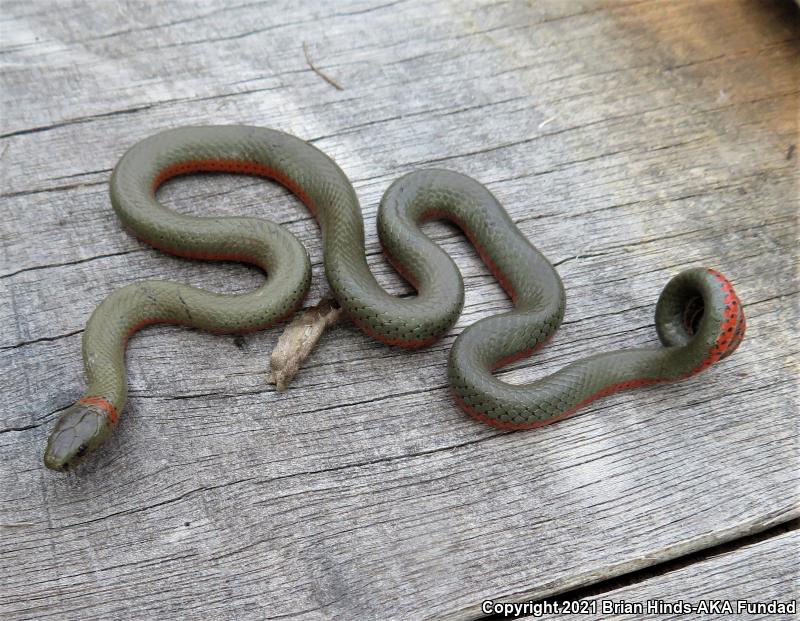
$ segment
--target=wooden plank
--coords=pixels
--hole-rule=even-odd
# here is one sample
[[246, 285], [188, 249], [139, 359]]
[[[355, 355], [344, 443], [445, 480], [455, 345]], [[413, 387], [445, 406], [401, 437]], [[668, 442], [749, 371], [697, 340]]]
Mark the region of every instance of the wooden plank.
[[[567, 606], [588, 606], [587, 610], [597, 610], [598, 614], [589, 616], [606, 620], [639, 618], [686, 619], [688, 614], [705, 619], [736, 618], [746, 620], [766, 619], [771, 621], [796, 618], [796, 613], [786, 612], [778, 613], [779, 608], [769, 609], [769, 604], [797, 605], [800, 581], [796, 559], [800, 548], [800, 531], [794, 530], [766, 540], [715, 556], [665, 574], [581, 600], [580, 604], [567, 604]], [[586, 614], [557, 613], [538, 616], [545, 621], [553, 620], [568, 621], [588, 618]], [[624, 605], [644, 605], [644, 615], [638, 612], [626, 613]], [[692, 613], [682, 612], [687, 605], [692, 607]], [[647, 613], [647, 606], [658, 612]], [[602, 613], [616, 608], [619, 612]]]
[[[2, 29], [2, 202], [0, 277], [0, 445], [0, 523], [13, 524], [0, 539], [1, 616], [21, 619], [142, 617], [260, 619], [476, 618], [483, 598], [542, 598], [766, 528], [797, 516], [797, 258], [797, 34], [788, 8], [735, 2], [515, 3], [334, 3], [220, 3], [119, 3], [97, 10], [82, 3], [5, 3]], [[373, 221], [381, 192], [401, 173], [429, 165], [461, 170], [489, 185], [529, 237], [558, 265], [570, 295], [566, 322], [551, 348], [502, 372], [512, 382], [530, 381], [594, 350], [655, 344], [652, 308], [662, 285], [682, 267], [710, 263], [732, 278], [747, 307], [749, 335], [736, 355], [692, 381], [613, 396], [587, 408], [581, 416], [532, 433], [507, 434], [477, 424], [456, 410], [446, 388], [445, 362], [453, 337], [475, 320], [511, 306], [456, 229], [435, 222], [426, 228], [462, 267], [467, 288], [466, 310], [450, 336], [428, 350], [410, 353], [379, 346], [348, 325], [329, 333], [291, 389], [279, 396], [264, 381], [275, 330], [236, 339], [171, 328], [151, 328], [132, 340], [129, 352], [131, 402], [111, 445], [79, 474], [61, 477], [43, 470], [40, 452], [56, 416], [81, 393], [80, 334], [91, 309], [113, 289], [138, 278], [169, 278], [220, 291], [245, 291], [263, 277], [237, 265], [202, 265], [165, 256], [138, 243], [121, 229], [107, 202], [108, 173], [128, 145], [160, 129], [191, 123], [242, 122], [276, 127], [313, 141], [337, 160], [353, 181], [364, 207], [370, 264], [389, 291], [410, 292], [380, 256]], [[286, 192], [249, 178], [199, 177], [171, 182], [161, 196], [186, 213], [263, 215], [283, 223], [308, 246], [314, 265], [313, 302], [324, 292], [317, 226]], [[339, 92], [307, 67], [302, 41], [317, 67], [345, 87]]]

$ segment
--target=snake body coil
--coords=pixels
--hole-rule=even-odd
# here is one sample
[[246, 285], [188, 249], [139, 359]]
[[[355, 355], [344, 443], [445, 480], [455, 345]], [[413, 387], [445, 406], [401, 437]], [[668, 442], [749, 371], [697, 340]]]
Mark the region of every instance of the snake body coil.
[[63, 413], [48, 441], [44, 464], [59, 472], [71, 469], [106, 440], [126, 402], [125, 346], [130, 335], [148, 323], [175, 323], [226, 334], [262, 329], [288, 316], [301, 304], [310, 283], [310, 263], [306, 251], [293, 236], [274, 223], [256, 218], [185, 216], [166, 208], [155, 199], [158, 186], [171, 177], [198, 171], [221, 171], [263, 176], [279, 182], [298, 196], [317, 218], [323, 234], [325, 274], [338, 301], [353, 322], [380, 342], [418, 348], [437, 340], [454, 324], [463, 306], [463, 282], [452, 260], [420, 230], [420, 223], [433, 218], [449, 219], [461, 228], [514, 302], [514, 311], [476, 321], [457, 338], [450, 354], [448, 373], [458, 404], [469, 414], [486, 423], [508, 429], [532, 428], [562, 419], [594, 399], [624, 388], [688, 377], [734, 352], [745, 332], [743, 309], [729, 282], [714, 269], [692, 268], [673, 277], [660, 296], [656, 310], [656, 327], [664, 347], [605, 352], [572, 363], [552, 375], [526, 385], [510, 385], [492, 376], [492, 370], [534, 351], [551, 337], [561, 323], [565, 305], [564, 287], [554, 268], [526, 239], [490, 192], [470, 177], [444, 170], [425, 170], [408, 174], [389, 187], [381, 202], [377, 223], [381, 242], [392, 263], [417, 291], [417, 297], [402, 300], [386, 293], [371, 274], [365, 259], [363, 222], [357, 197], [347, 177], [329, 157], [308, 143], [279, 131], [247, 126], [207, 126], [168, 130], [137, 143], [120, 159], [111, 178], [111, 201], [118, 216], [137, 236], [159, 249], [185, 257], [254, 263], [269, 274], [262, 287], [242, 295], [219, 295], [175, 282], [148, 280], [128, 285], [108, 295], [91, 316], [83, 336], [83, 355], [88, 386], [85, 395]]

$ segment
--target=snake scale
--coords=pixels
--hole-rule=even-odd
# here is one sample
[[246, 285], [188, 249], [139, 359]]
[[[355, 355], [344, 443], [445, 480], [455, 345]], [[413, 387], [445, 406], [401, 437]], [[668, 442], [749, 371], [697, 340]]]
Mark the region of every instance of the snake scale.
[[525, 385], [510, 385], [491, 374], [495, 369], [533, 352], [550, 338], [561, 323], [565, 307], [564, 286], [552, 265], [523, 235], [493, 195], [474, 179], [448, 170], [430, 169], [409, 173], [392, 184], [382, 197], [378, 217], [379, 239], [392, 264], [418, 291], [414, 298], [402, 299], [388, 294], [377, 282], [366, 263], [363, 221], [357, 197], [350, 181], [332, 159], [305, 141], [272, 129], [244, 126], [197, 126], [168, 130], [142, 140], [127, 151], [115, 167], [110, 182], [110, 199], [119, 218], [136, 236], [159, 249], [182, 257], [248, 262], [261, 268], [269, 275], [261, 287], [240, 295], [217, 294], [170, 281], [144, 280], [119, 288], [102, 301], [88, 321], [81, 341], [87, 384], [86, 394], [62, 413], [49, 439], [44, 458], [46, 466], [56, 471], [70, 471], [108, 438], [126, 404], [127, 390], [124, 356], [127, 339], [140, 328], [153, 323], [176, 323], [218, 333], [238, 333], [263, 329], [291, 315], [302, 303], [310, 282], [310, 262], [306, 250], [295, 237], [276, 224], [259, 218], [186, 216], [165, 207], [155, 198], [159, 185], [173, 177], [198, 171], [220, 171], [262, 176], [282, 184], [300, 198], [318, 220], [323, 240], [325, 273], [333, 293], [348, 317], [367, 334], [385, 343], [410, 348], [426, 346], [442, 336], [457, 320], [463, 305], [463, 280], [453, 261], [419, 229], [429, 219], [449, 219], [463, 231], [512, 300], [514, 310], [474, 322], [456, 339], [449, 356], [448, 375], [458, 405], [477, 420], [506, 429], [528, 429], [563, 419], [591, 401], [621, 389], [685, 378], [732, 354], [745, 333], [743, 308], [729, 281], [712, 268], [691, 268], [672, 277], [656, 303], [655, 324], [663, 346], [598, 353], [571, 363], [551, 375]]

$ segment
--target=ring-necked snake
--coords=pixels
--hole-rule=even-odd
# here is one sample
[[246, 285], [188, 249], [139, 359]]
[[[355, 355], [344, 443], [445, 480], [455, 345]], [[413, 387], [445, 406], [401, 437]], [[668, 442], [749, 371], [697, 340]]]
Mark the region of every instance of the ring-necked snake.
[[463, 331], [451, 349], [448, 367], [449, 380], [459, 406], [478, 420], [505, 429], [528, 429], [563, 419], [593, 400], [621, 389], [689, 377], [734, 352], [745, 332], [743, 308], [729, 281], [713, 269], [692, 268], [675, 275], [661, 292], [654, 319], [663, 347], [604, 352], [575, 361], [552, 375], [526, 385], [511, 385], [493, 376], [492, 371], [539, 348], [556, 332], [564, 314], [565, 296], [561, 280], [547, 259], [527, 240], [492, 194], [477, 181], [456, 172], [434, 169], [409, 173], [392, 184], [383, 196], [378, 215], [378, 234], [391, 263], [418, 292], [407, 300], [390, 295], [376, 282], [366, 263], [362, 214], [352, 185], [334, 161], [309, 143], [282, 132], [250, 126], [206, 126], [172, 129], [142, 140], [126, 152], [111, 174], [110, 197], [118, 217], [138, 237], [157, 248], [184, 257], [248, 262], [261, 267], [269, 276], [259, 289], [240, 295], [223, 295], [168, 281], [144, 280], [115, 290], [94, 311], [83, 334], [82, 350], [88, 386], [85, 395], [63, 413], [50, 437], [44, 459], [50, 469], [65, 471], [73, 468], [106, 440], [119, 419], [127, 394], [124, 354], [127, 340], [136, 330], [153, 323], [176, 323], [225, 334], [259, 330], [290, 316], [303, 300], [310, 282], [310, 259], [300, 242], [279, 226], [264, 219], [237, 217], [197, 217], [180, 214], [158, 203], [155, 190], [169, 178], [197, 171], [217, 171], [259, 175], [279, 182], [300, 198], [318, 220], [323, 236], [325, 273], [335, 296], [349, 318], [366, 333], [382, 342], [409, 348], [425, 346], [442, 336], [455, 322], [463, 306], [463, 281], [453, 261], [421, 231], [420, 224], [431, 219], [448, 219], [462, 229], [514, 303], [513, 311], [482, 319]]

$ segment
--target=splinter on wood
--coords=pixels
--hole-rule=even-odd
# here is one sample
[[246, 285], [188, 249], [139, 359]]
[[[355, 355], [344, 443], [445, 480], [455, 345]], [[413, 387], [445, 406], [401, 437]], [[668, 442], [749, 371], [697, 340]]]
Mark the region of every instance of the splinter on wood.
[[303, 45], [304, 54], [308, 65], [315, 73], [338, 90], [342, 91], [344, 88], [334, 79], [327, 75], [314, 65], [310, 57], [307, 43], [304, 40]]

